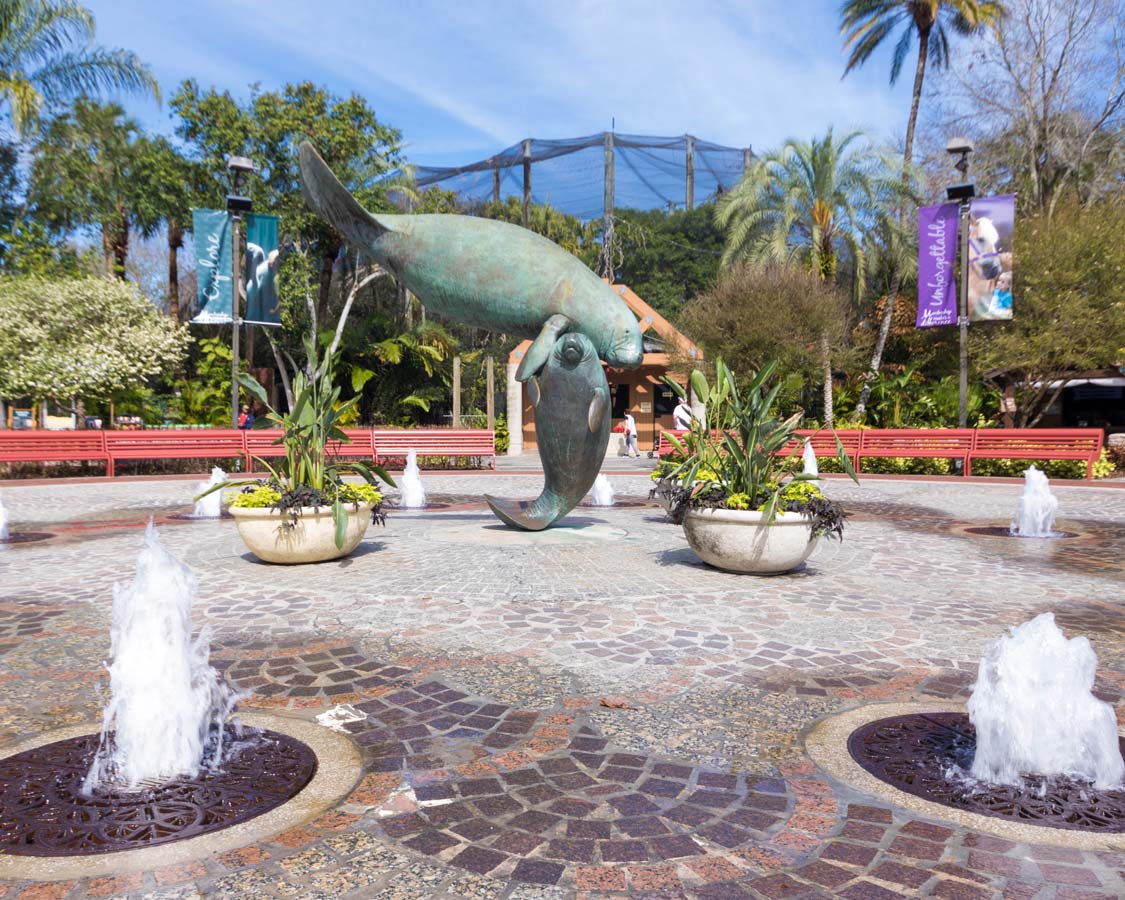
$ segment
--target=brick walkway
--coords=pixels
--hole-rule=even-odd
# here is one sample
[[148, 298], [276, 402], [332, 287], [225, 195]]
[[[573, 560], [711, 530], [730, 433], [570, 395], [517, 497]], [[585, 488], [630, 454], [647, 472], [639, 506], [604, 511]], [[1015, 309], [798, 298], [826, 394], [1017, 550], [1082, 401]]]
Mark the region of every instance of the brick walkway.
[[[347, 727], [364, 752], [364, 776], [344, 802], [315, 821], [217, 858], [112, 878], [42, 884], [0, 882], [0, 898], [147, 897], [541, 899], [581, 897], [692, 898], [1000, 898], [1070, 900], [1125, 897], [1125, 854], [1022, 844], [916, 816], [836, 782], [808, 761], [801, 734], [824, 716], [868, 702], [966, 698], [983, 642], [1047, 609], [1070, 634], [1088, 634], [1100, 658], [1097, 692], [1121, 708], [1125, 685], [1125, 611], [1122, 606], [1125, 491], [1059, 487], [1061, 527], [1080, 536], [1050, 543], [970, 535], [966, 527], [1007, 523], [1020, 491], [1016, 485], [876, 481], [828, 483], [851, 513], [843, 544], [822, 543], [804, 570], [770, 580], [733, 576], [703, 567], [654, 506], [576, 510], [564, 531], [529, 536], [507, 531], [476, 500], [482, 492], [530, 498], [539, 491], [537, 475], [424, 475], [439, 511], [393, 512], [348, 561], [301, 568], [264, 567], [245, 552], [230, 521], [189, 522], [168, 517], [187, 510], [192, 485], [181, 480], [4, 487], [16, 530], [53, 532], [55, 540], [0, 549], [0, 738], [6, 743], [100, 716], [112, 582], [130, 579], [146, 517], [156, 515], [164, 542], [200, 575], [195, 618], [214, 630], [212, 659], [255, 707], [311, 717], [336, 704], [353, 704], [365, 717]], [[647, 492], [646, 478], [610, 473], [618, 496], [638, 502]]]

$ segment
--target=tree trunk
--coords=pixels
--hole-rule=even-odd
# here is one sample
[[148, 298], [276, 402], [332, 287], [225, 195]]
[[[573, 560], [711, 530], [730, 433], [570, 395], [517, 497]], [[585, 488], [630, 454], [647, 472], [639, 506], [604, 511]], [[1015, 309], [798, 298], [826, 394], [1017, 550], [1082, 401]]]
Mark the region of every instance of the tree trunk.
[[121, 280], [126, 280], [126, 264], [129, 246], [129, 224], [127, 216], [123, 212], [112, 228], [110, 241], [113, 260], [112, 275]]
[[[869, 370], [865, 377], [855, 412], [856, 423], [862, 423], [874, 379], [878, 377], [887, 338], [891, 327], [898, 294], [901, 284], [901, 273], [896, 263], [896, 268], [893, 289], [886, 303]], [[919, 29], [919, 46], [910, 112], [904, 150], [904, 178], [908, 176], [912, 160], [912, 153], [915, 129], [924, 79], [930, 32], [929, 28]]]
[[75, 426], [76, 430], [83, 430], [86, 428], [85, 415], [85, 406], [84, 401], [81, 397], [77, 397], [74, 402], [75, 422]]
[[180, 308], [178, 274], [178, 251], [183, 245], [183, 229], [181, 221], [174, 217], [169, 217], [167, 222], [168, 236], [168, 278], [169, 312], [171, 319], [178, 324], [180, 318]]
[[878, 376], [881, 367], [882, 357], [892, 323], [900, 282], [900, 278], [896, 270], [894, 289], [887, 298], [883, 316], [877, 337], [869, 370], [864, 377], [864, 382], [860, 392], [855, 411], [855, 419], [857, 424], [862, 424], [865, 417], [866, 406], [875, 380]]
[[328, 316], [332, 275], [334, 264], [339, 248], [339, 244], [333, 244], [328, 247], [322, 258], [322, 263], [317, 303], [317, 317], [318, 327], [322, 327], [327, 322]]
[[830, 346], [827, 336], [821, 336], [821, 350], [824, 379], [824, 422], [826, 427], [830, 428], [834, 427], [833, 402], [833, 389]]
[[912, 162], [912, 149], [917, 118], [924, 78], [930, 33], [930, 28], [919, 29], [919, 46], [913, 90], [911, 107], [905, 141], [904, 160], [904, 168], [908, 168]]

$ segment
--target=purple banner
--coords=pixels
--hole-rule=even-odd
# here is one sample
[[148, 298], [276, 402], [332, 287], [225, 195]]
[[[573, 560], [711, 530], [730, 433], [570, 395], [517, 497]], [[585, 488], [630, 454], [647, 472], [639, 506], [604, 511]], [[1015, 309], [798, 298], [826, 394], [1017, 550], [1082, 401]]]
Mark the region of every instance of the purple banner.
[[919, 328], [957, 324], [957, 291], [954, 268], [957, 252], [958, 222], [958, 203], [946, 203], [918, 208], [919, 248], [918, 271], [919, 298], [916, 325]]
[[1010, 320], [1013, 314], [1012, 278], [1015, 195], [1009, 194], [985, 198], [976, 198], [971, 201], [969, 235], [969, 260], [967, 301], [970, 322]]

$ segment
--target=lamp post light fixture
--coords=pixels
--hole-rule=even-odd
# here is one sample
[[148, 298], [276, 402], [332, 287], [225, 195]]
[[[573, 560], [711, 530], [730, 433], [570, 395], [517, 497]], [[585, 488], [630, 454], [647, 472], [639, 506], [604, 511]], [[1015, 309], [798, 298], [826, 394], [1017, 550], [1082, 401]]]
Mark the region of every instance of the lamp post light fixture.
[[958, 427], [967, 428], [967, 387], [968, 353], [967, 345], [969, 318], [968, 311], [969, 239], [971, 201], [975, 194], [975, 184], [968, 180], [969, 157], [975, 148], [968, 138], [957, 136], [947, 141], [946, 152], [957, 157], [954, 167], [965, 180], [946, 189], [947, 200], [959, 202], [959, 235], [960, 277], [958, 308], [959, 342], [959, 408]]
[[240, 303], [241, 261], [239, 226], [242, 214], [252, 211], [252, 200], [240, 193], [246, 176], [256, 171], [256, 167], [252, 160], [243, 156], [230, 156], [227, 160], [227, 168], [231, 178], [232, 192], [226, 196], [226, 207], [232, 221], [232, 362], [231, 366], [232, 378], [231, 394], [232, 428], [237, 428], [239, 424], [239, 386], [238, 382], [240, 347], [240, 328], [242, 323]]

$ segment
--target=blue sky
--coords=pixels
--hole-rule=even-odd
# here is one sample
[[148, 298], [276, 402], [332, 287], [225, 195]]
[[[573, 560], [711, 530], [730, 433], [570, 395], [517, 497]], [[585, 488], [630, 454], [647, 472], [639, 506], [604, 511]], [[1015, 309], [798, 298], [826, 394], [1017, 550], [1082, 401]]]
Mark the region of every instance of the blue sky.
[[[717, 143], [766, 149], [791, 136], [810, 137], [832, 124], [838, 129], [860, 127], [885, 140], [901, 140], [909, 107], [909, 72], [892, 88], [888, 87], [889, 53], [882, 53], [845, 80], [835, 0], [599, 0], [398, 0], [183, 0], [155, 3], [150, 0], [85, 0], [96, 16], [100, 44], [136, 50], [152, 67], [167, 95], [187, 76], [245, 97], [252, 81], [272, 90], [289, 81], [312, 80], [342, 94], [354, 91], [365, 96], [382, 120], [402, 130], [411, 162], [423, 165], [453, 165], [475, 161], [526, 137], [565, 138], [607, 130], [615, 118], [617, 132], [659, 135], [690, 133]], [[152, 129], [171, 129], [169, 108], [133, 102], [129, 110]]]

